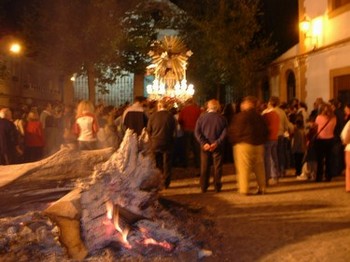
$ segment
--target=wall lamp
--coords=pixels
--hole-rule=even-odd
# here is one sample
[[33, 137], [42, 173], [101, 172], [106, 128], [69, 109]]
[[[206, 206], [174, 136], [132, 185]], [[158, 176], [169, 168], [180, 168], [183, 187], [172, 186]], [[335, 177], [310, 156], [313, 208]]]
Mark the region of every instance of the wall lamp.
[[316, 18], [312, 20], [306, 16], [304, 18], [299, 24], [300, 31], [304, 34], [305, 45], [310, 46], [315, 50], [318, 46], [323, 29], [323, 22], [322, 17]]

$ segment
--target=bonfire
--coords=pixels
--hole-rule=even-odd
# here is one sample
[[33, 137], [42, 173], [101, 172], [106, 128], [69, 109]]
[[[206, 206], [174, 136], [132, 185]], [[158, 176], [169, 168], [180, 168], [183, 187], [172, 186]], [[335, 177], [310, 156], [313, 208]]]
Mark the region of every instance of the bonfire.
[[174, 259], [180, 261], [193, 261], [202, 256], [205, 250], [201, 250], [186, 230], [180, 227], [183, 223], [159, 202], [159, 193], [163, 188], [164, 182], [161, 172], [157, 169], [152, 155], [149, 151], [147, 136], [145, 132], [139, 137], [130, 130], [127, 130], [121, 145], [110, 157], [106, 162], [96, 166], [90, 177], [76, 181], [74, 190], [52, 204], [43, 211], [30, 212], [17, 217], [0, 219], [0, 261], [24, 260], [33, 261], [61, 261], [80, 260], [93, 261], [103, 259], [136, 259], [140, 260], [159, 257]]

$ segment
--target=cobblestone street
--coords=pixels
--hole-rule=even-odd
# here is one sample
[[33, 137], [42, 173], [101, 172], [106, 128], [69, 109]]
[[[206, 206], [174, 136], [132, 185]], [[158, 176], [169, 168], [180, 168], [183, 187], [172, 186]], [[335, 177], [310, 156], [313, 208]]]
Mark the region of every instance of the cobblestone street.
[[[337, 177], [331, 182], [317, 183], [309, 181], [299, 181], [293, 176], [289, 175], [281, 179], [277, 186], [268, 187], [267, 194], [256, 196], [242, 196], [237, 193], [236, 180], [232, 165], [226, 165], [224, 169], [223, 186], [223, 192], [215, 193], [211, 185], [207, 193], [201, 194], [199, 186], [199, 177], [180, 179], [174, 180], [169, 189], [162, 192], [162, 197], [199, 209], [213, 221], [221, 239], [221, 243], [205, 261], [350, 261], [350, 194], [345, 192], [344, 177]], [[255, 183], [253, 178], [251, 186], [253, 191]]]

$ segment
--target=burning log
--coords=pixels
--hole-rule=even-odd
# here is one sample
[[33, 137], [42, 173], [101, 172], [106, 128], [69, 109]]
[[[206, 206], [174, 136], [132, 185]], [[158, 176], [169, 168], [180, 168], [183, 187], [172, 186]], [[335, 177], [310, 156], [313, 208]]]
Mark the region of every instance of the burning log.
[[[180, 249], [185, 250], [195, 249], [190, 241], [184, 241], [182, 235], [175, 229], [167, 228], [165, 221], [172, 221], [170, 213], [162, 210], [158, 200], [158, 193], [165, 183], [160, 171], [156, 168], [153, 156], [148, 150], [147, 137], [143, 134], [139, 139], [131, 130], [127, 130], [119, 149], [102, 165], [97, 166], [90, 180], [79, 184], [79, 189], [70, 195], [54, 204], [55, 208], [51, 207], [45, 212], [62, 226], [74, 227], [76, 232], [77, 225], [73, 222], [68, 225], [58, 222], [63, 219], [80, 220], [81, 235], [75, 235], [75, 246], [71, 247], [69, 241], [61, 238], [62, 242], [67, 246], [70, 256], [77, 259], [82, 259], [88, 254], [93, 255], [100, 250], [110, 246], [117, 246], [119, 251], [134, 254], [148, 255], [149, 250], [156, 249], [158, 253], [164, 253], [173, 252]], [[60, 203], [64, 203], [68, 200], [67, 208], [60, 207]], [[58, 210], [65, 210], [61, 214]], [[81, 211], [75, 209], [79, 206]], [[79, 204], [75, 203], [78, 199]]]
[[[86, 177], [90, 176], [96, 164], [106, 161], [113, 153], [113, 148], [107, 148], [98, 150], [82, 151], [68, 147], [62, 147], [58, 152], [46, 158], [36, 162], [13, 165], [0, 166], [0, 189], [11, 183], [22, 184], [28, 184], [29, 180], [31, 182], [37, 180], [39, 181], [45, 179], [45, 181], [54, 181], [61, 180], [63, 176], [68, 180]], [[35, 185], [35, 183], [29, 183], [31, 184]]]
[[0, 166], [0, 200], [1, 212], [0, 217], [8, 215], [20, 215], [29, 210], [37, 210], [48, 202], [54, 201], [65, 195], [70, 191], [75, 188], [75, 181], [89, 178], [94, 169], [97, 164], [104, 162], [112, 155], [114, 149], [108, 148], [99, 150], [87, 151], [81, 151], [72, 148], [64, 147], [52, 156], [36, 162], [16, 165]]
[[[120, 234], [124, 234], [119, 224], [121, 220], [128, 228], [136, 221], [142, 218], [151, 218], [155, 216], [155, 206], [158, 192], [161, 188], [163, 182], [160, 171], [156, 168], [152, 155], [148, 153], [146, 143], [142, 135], [139, 141], [137, 137], [130, 129], [126, 133], [118, 151], [113, 154], [110, 159], [101, 166], [101, 168], [96, 170], [94, 177], [90, 185], [82, 191], [81, 203], [83, 211], [81, 220], [82, 220], [83, 237], [88, 249], [93, 252], [106, 246], [117, 239], [118, 229]], [[113, 214], [108, 219], [107, 211]], [[115, 217], [120, 218], [120, 221], [114, 221]], [[126, 244], [125, 239], [120, 242]]]

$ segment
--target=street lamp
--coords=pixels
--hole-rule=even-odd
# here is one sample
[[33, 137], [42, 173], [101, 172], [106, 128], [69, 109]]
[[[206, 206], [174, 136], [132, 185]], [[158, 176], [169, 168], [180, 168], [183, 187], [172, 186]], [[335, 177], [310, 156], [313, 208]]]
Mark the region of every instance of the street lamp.
[[21, 52], [22, 48], [22, 46], [18, 43], [11, 43], [9, 49], [10, 52], [14, 54], [19, 54]]
[[299, 25], [301, 31], [302, 33], [303, 31], [305, 38], [307, 34], [311, 28], [311, 20], [305, 16], [303, 20], [301, 21]]
[[306, 16], [305, 16], [303, 20], [299, 22], [299, 27], [304, 36], [305, 45], [311, 47], [315, 50], [317, 48], [321, 39], [322, 34], [323, 30], [323, 19], [322, 17], [318, 17], [311, 20], [311, 19]]

